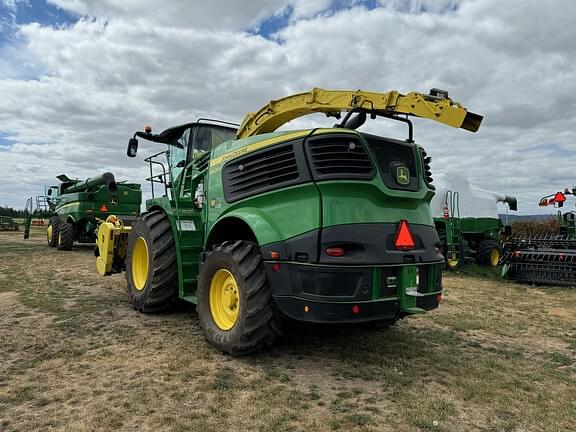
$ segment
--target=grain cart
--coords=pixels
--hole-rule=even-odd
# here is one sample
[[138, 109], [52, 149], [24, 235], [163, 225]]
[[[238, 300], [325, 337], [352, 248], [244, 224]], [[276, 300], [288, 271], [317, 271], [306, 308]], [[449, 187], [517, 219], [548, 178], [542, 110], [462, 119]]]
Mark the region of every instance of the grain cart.
[[463, 264], [465, 257], [472, 257], [479, 265], [497, 266], [501, 256], [501, 234], [504, 228], [497, 211], [497, 202], [506, 203], [511, 211], [517, 211], [517, 202], [516, 198], [485, 190], [470, 184], [467, 179], [456, 174], [438, 173], [435, 177], [436, 193], [431, 202], [431, 206], [435, 225], [439, 235], [446, 262], [447, 269], [454, 269]]
[[[128, 156], [135, 156], [139, 137], [168, 145], [168, 167], [158, 160], [164, 151], [149, 158], [151, 181], [161, 183], [165, 195], [147, 200], [146, 209], [129, 230], [113, 217], [99, 228], [97, 269], [102, 275], [125, 269], [129, 295], [134, 308], [145, 313], [164, 310], [178, 298], [195, 303], [206, 339], [217, 348], [233, 355], [246, 354], [273, 343], [280, 334], [280, 316], [308, 322], [391, 324], [400, 318], [437, 308], [442, 295], [442, 257], [429, 206], [434, 193], [428, 155], [413, 139], [411, 115], [476, 132], [482, 119], [448, 98], [447, 91], [433, 90], [430, 94], [387, 92], [313, 90], [271, 102], [255, 113], [248, 114], [238, 130], [225, 123], [201, 120], [154, 134], [149, 131], [135, 133], [128, 146]], [[355, 131], [369, 116], [403, 121], [408, 125], [408, 140], [398, 140]], [[340, 120], [334, 127], [278, 132], [278, 128], [291, 120], [313, 113], [324, 113]], [[159, 168], [160, 174], [152, 173], [153, 164]]]
[[94, 243], [96, 239], [95, 235], [98, 219], [104, 219], [112, 213], [123, 217], [126, 224], [140, 215], [141, 195], [140, 185], [131, 183], [116, 183], [113, 174], [107, 172], [101, 175], [84, 180], [72, 180], [63, 174], [57, 177], [61, 183], [48, 189], [46, 200], [52, 212], [47, 228], [47, 242], [50, 247], [56, 247], [60, 250], [71, 250], [74, 242], [85, 243]]
[[[576, 211], [570, 211], [563, 214], [558, 210], [558, 230], [556, 234], [540, 235], [513, 235], [504, 245], [504, 254], [502, 259], [503, 267], [502, 275], [516, 281], [548, 285], [576, 286]], [[576, 195], [576, 188], [567, 189], [563, 192], [559, 192], [542, 198], [538, 204], [542, 207], [550, 206], [563, 207], [570, 195]]]

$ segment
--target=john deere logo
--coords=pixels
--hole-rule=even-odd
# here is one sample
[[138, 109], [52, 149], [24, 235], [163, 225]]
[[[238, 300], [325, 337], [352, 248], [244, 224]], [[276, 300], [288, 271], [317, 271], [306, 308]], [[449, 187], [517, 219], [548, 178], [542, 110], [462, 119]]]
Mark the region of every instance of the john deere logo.
[[116, 198], [111, 198], [110, 203], [112, 205], [117, 205], [118, 203], [118, 199]]
[[396, 181], [401, 185], [408, 185], [410, 181], [410, 176], [408, 168], [404, 166], [398, 166], [396, 172]]

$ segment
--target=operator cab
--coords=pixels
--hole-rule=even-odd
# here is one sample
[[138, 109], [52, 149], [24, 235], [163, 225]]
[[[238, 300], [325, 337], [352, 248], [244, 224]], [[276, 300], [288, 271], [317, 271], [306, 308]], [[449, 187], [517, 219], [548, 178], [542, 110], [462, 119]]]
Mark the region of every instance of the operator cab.
[[[165, 187], [165, 195], [168, 195], [168, 190], [174, 184], [182, 182], [183, 170], [187, 171], [186, 177], [204, 170], [208, 166], [209, 156], [212, 150], [224, 142], [233, 139], [237, 131], [236, 124], [210, 119], [200, 119], [196, 122], [185, 124], [169, 128], [158, 134], [153, 134], [151, 127], [146, 127], [144, 131], [139, 131], [129, 140], [127, 154], [130, 158], [136, 156], [138, 145], [137, 136], [149, 141], [167, 144], [169, 149], [153, 155], [144, 160], [150, 164], [150, 176], [149, 180], [153, 183], [163, 183]], [[164, 153], [168, 163], [168, 172], [164, 164], [156, 159]], [[159, 175], [156, 170], [162, 170]]]

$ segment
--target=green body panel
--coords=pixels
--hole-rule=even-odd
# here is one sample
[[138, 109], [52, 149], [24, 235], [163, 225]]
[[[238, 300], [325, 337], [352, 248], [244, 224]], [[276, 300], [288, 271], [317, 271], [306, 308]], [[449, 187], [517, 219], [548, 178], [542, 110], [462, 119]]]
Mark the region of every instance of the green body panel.
[[501, 230], [504, 228], [502, 222], [496, 218], [463, 218], [459, 219], [455, 218], [451, 218], [447, 219], [443, 218], [434, 218], [434, 222], [436, 226], [443, 226], [446, 231], [448, 243], [453, 243], [453, 239], [451, 237], [452, 230], [450, 229], [450, 225], [458, 224], [458, 231], [465, 241], [470, 243], [488, 239], [499, 240]]
[[216, 200], [218, 206], [221, 202], [221, 207], [209, 208], [208, 213], [208, 221], [207, 230], [209, 234], [217, 223], [227, 218], [236, 217], [247, 223], [251, 228], [261, 246], [267, 244], [287, 239], [320, 227], [320, 202], [318, 190], [312, 183], [294, 186], [262, 194], [228, 205], [224, 202], [221, 178], [220, 176], [211, 175], [208, 190], [208, 204], [212, 200]]
[[469, 235], [478, 235], [487, 238], [496, 240], [499, 239], [499, 234], [503, 227], [502, 222], [496, 218], [461, 218], [461, 230], [464, 236]]
[[345, 224], [364, 223], [396, 223], [401, 220], [407, 220], [410, 224], [433, 225], [429, 202], [433, 194], [429, 191], [412, 192], [396, 191], [387, 188], [378, 175], [372, 181], [351, 181], [339, 180], [319, 182], [318, 186], [323, 199], [323, 227]]
[[[105, 220], [111, 214], [126, 218], [135, 217], [140, 214], [141, 198], [140, 184], [118, 184], [115, 192], [111, 193], [105, 185], [97, 186], [93, 190], [60, 194], [57, 200], [57, 204], [53, 211], [59, 217], [62, 222], [70, 222], [74, 224], [74, 240], [80, 242], [93, 242], [97, 225], [97, 219]], [[102, 211], [104, 205], [109, 211]]]

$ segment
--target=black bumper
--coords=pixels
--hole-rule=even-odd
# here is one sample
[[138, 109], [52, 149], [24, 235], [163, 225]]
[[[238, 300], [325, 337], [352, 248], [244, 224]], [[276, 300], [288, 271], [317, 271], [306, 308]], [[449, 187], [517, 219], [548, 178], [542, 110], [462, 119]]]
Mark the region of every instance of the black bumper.
[[347, 323], [394, 319], [410, 314], [420, 313], [437, 308], [442, 290], [441, 273], [442, 263], [431, 263], [413, 266], [418, 268], [419, 280], [415, 290], [407, 293], [400, 278], [400, 266], [375, 267], [316, 265], [287, 262], [266, 261], [265, 266], [275, 303], [280, 312], [293, 319], [304, 321], [324, 323]]

